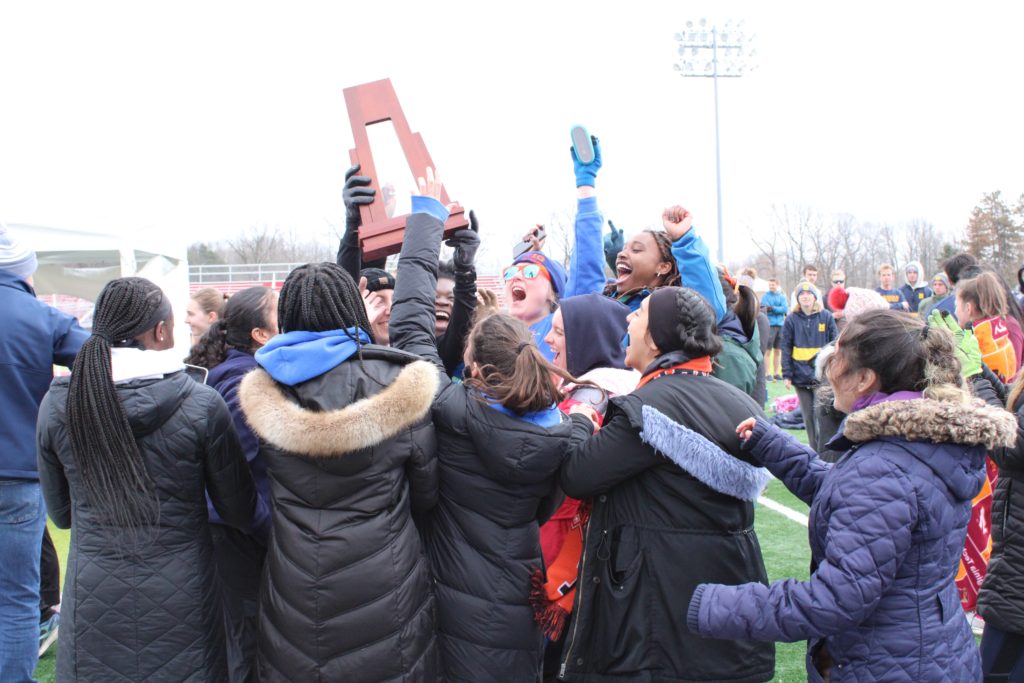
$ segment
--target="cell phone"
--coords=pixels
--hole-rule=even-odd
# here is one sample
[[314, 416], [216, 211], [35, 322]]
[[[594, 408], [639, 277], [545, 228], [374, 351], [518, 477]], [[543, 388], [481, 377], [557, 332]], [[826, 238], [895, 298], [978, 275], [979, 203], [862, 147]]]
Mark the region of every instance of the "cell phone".
[[[532, 241], [524, 240], [515, 245], [513, 252], [513, 259], [517, 258], [531, 249]], [[543, 240], [547, 235], [543, 226], [540, 226], [531, 233], [531, 234], [539, 240]]]
[[572, 126], [571, 133], [572, 144], [577, 158], [581, 164], [588, 164], [593, 162], [595, 158], [595, 153], [591, 137], [584, 126], [580, 125]]
[[203, 367], [184, 363], [186, 375], [201, 384], [206, 384], [209, 371], [208, 369]]

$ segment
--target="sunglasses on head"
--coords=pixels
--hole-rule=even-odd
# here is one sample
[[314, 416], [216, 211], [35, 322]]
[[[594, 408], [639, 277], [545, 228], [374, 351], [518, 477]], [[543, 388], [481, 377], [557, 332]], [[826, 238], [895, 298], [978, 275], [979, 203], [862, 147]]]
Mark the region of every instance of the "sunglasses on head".
[[508, 281], [515, 277], [520, 271], [525, 279], [534, 279], [540, 275], [543, 271], [543, 267], [537, 264], [529, 263], [518, 263], [506, 268], [503, 274], [504, 281]]

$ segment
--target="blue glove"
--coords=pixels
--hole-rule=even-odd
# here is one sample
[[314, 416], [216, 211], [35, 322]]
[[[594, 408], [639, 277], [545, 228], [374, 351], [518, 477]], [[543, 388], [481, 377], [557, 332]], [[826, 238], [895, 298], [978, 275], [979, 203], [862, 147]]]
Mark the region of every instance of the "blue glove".
[[624, 230], [616, 228], [610, 219], [608, 223], [611, 232], [603, 237], [603, 246], [606, 262], [611, 270], [615, 271], [615, 264], [618, 253], [621, 252], [624, 246]]
[[577, 157], [574, 147], [569, 147], [573, 161], [577, 187], [584, 186], [595, 186], [596, 175], [602, 164], [602, 158], [598, 138], [591, 136], [592, 143], [594, 148], [595, 158], [590, 164], [582, 164]]

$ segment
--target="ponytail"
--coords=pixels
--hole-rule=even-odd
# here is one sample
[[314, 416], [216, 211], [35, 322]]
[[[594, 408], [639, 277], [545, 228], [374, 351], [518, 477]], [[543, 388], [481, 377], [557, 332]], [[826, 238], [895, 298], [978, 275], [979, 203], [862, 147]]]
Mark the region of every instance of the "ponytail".
[[185, 359], [185, 363], [202, 367], [208, 370], [220, 364], [225, 360], [228, 348], [227, 339], [227, 327], [223, 319], [218, 319], [213, 323], [191, 349], [189, 354]]
[[569, 383], [597, 386], [589, 382], [582, 382], [567, 372], [551, 364], [542, 354], [533, 340], [531, 331], [523, 322], [505, 314], [497, 313], [482, 318], [469, 334], [469, 360], [478, 364], [480, 368], [464, 382], [479, 392], [482, 401], [496, 401], [514, 413], [521, 415], [549, 408], [564, 398], [553, 376], [559, 377]]
[[112, 526], [135, 530], [154, 522], [159, 514], [154, 487], [113, 382], [111, 364], [111, 348], [136, 346], [135, 338], [171, 317], [170, 303], [155, 284], [142, 278], [131, 277], [113, 280], [104, 287], [96, 302], [92, 334], [77, 355], [73, 366], [66, 406], [71, 445], [83, 484], [84, 495], [101, 519]]
[[276, 329], [271, 329], [270, 315], [272, 311], [274, 299], [274, 291], [265, 287], [252, 287], [240, 291], [230, 298], [225, 306], [221, 317], [211, 325], [207, 331], [193, 347], [185, 362], [211, 369], [225, 361], [229, 348], [251, 354], [259, 347], [252, 336], [253, 329], [260, 328], [266, 330], [272, 335], [276, 333]]

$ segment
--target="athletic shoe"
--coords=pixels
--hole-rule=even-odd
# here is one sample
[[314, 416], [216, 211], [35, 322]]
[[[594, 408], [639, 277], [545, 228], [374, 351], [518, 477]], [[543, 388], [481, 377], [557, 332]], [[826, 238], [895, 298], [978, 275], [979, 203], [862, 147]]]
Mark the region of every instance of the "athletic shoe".
[[52, 644], [57, 641], [58, 637], [59, 623], [59, 612], [55, 612], [47, 620], [42, 622], [40, 626], [40, 636], [39, 657], [42, 657]]

